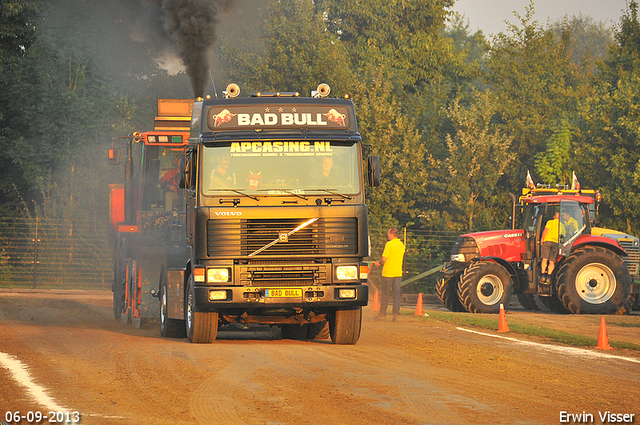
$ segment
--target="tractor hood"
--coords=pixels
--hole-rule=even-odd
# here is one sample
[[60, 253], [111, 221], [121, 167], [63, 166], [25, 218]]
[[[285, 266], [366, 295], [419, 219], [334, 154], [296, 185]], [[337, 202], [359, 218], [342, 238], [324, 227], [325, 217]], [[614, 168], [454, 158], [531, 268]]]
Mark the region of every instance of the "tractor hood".
[[525, 250], [524, 230], [520, 229], [510, 230], [501, 230], [471, 233], [460, 236], [467, 240], [472, 239], [474, 240], [480, 257], [498, 257], [510, 262], [521, 261], [521, 255]]

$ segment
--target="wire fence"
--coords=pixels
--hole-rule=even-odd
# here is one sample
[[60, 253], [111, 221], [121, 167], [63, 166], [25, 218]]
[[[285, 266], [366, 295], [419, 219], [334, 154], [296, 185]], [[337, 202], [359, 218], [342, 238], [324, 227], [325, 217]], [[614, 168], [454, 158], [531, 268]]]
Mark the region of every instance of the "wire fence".
[[[0, 287], [10, 288], [59, 289], [110, 289], [113, 278], [113, 252], [107, 225], [101, 222], [15, 218], [0, 218]], [[412, 231], [400, 229], [400, 238], [406, 245], [406, 273], [404, 281], [445, 263], [458, 234], [453, 232], [433, 231]], [[380, 259], [387, 239], [387, 229], [371, 228], [370, 235], [372, 254], [368, 260], [374, 261]], [[424, 277], [404, 287], [403, 291], [409, 293], [434, 293], [436, 274]], [[381, 267], [372, 267], [369, 280], [375, 286], [380, 280]]]
[[107, 226], [100, 223], [63, 220], [12, 218], [0, 218], [0, 287], [45, 289], [110, 289], [113, 278], [112, 261], [112, 251], [110, 247]]
[[[405, 245], [405, 274], [403, 278], [403, 282], [415, 277], [444, 264], [449, 258], [451, 250], [460, 232], [420, 230], [409, 230], [405, 228], [399, 228], [399, 237]], [[403, 287], [403, 293], [434, 293], [437, 274], [433, 273], [417, 280]], [[387, 238], [387, 229], [369, 228], [372, 250], [371, 261], [379, 260], [382, 255]], [[369, 277], [369, 282], [377, 287], [381, 277], [381, 267], [372, 267]]]

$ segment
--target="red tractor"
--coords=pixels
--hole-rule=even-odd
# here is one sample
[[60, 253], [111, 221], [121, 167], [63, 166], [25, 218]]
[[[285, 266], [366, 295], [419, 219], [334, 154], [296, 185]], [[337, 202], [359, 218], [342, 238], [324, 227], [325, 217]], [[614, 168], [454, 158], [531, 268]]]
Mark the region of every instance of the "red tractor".
[[[486, 313], [498, 313], [501, 304], [507, 306], [511, 297], [515, 293], [525, 308], [536, 309], [536, 301], [555, 313], [608, 314], [630, 310], [633, 304], [631, 270], [635, 277], [638, 272], [638, 238], [618, 232], [592, 227], [595, 198], [593, 190], [587, 196], [579, 190], [548, 189], [524, 189], [519, 206], [522, 211], [522, 227], [518, 229], [491, 231], [466, 234], [458, 238], [451, 252], [451, 260], [440, 273], [436, 287], [440, 301], [450, 310], [459, 312]], [[555, 217], [560, 222], [555, 227], [557, 247], [551, 258], [556, 260], [550, 275], [542, 274], [541, 240], [546, 224]], [[620, 245], [624, 240], [625, 248]]]

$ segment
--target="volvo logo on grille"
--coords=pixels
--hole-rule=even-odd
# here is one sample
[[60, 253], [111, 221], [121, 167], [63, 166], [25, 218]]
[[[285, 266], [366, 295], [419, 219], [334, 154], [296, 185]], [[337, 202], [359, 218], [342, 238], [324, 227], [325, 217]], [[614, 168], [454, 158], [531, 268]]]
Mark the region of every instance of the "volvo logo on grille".
[[215, 216], [241, 216], [243, 213], [240, 211], [215, 211]]
[[288, 242], [288, 236], [289, 238], [288, 232], [280, 232], [279, 235], [278, 240], [279, 238], [279, 242]]

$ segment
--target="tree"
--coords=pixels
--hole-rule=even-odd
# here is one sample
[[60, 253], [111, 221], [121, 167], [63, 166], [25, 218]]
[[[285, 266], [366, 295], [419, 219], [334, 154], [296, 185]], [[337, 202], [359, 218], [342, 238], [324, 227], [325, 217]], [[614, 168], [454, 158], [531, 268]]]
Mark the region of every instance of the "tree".
[[3, 0], [0, 4], [0, 72], [12, 57], [20, 57], [24, 55], [36, 38], [36, 20], [38, 9], [35, 2], [27, 0]]
[[616, 44], [611, 48], [609, 56], [601, 65], [602, 72], [597, 81], [597, 92], [587, 99], [581, 111], [580, 134], [583, 140], [577, 147], [580, 163], [586, 164], [585, 180], [589, 186], [596, 187], [602, 191], [604, 200], [600, 213], [601, 224], [634, 234], [640, 234], [640, 75], [640, 24], [637, 13], [638, 4], [631, 0], [615, 35]]
[[535, 157], [535, 165], [538, 176], [542, 179], [542, 182], [553, 185], [559, 184], [566, 185], [571, 183], [573, 168], [573, 153], [573, 149], [571, 141], [572, 135], [570, 126], [567, 120], [561, 120], [559, 125], [547, 142], [547, 147], [546, 151], [537, 153]]
[[[496, 223], [491, 218], [492, 200], [495, 196], [497, 182], [509, 165], [512, 155], [509, 149], [512, 142], [511, 137], [504, 135], [492, 120], [498, 107], [490, 92], [475, 94], [472, 103], [465, 107], [461, 105], [459, 98], [447, 109], [456, 129], [455, 135], [447, 134], [446, 141], [450, 155], [443, 163], [448, 171], [448, 182], [447, 193], [452, 205], [452, 216], [454, 221], [449, 226], [465, 231], [475, 230], [479, 227], [488, 227]], [[480, 217], [484, 223], [476, 223]]]
[[505, 192], [521, 185], [527, 170], [534, 169], [536, 154], [544, 152], [558, 122], [565, 119], [571, 122], [571, 117], [575, 117], [581, 100], [589, 94], [589, 73], [572, 65], [571, 58], [571, 28], [563, 26], [559, 36], [549, 28], [542, 28], [533, 18], [533, 3], [531, 3], [524, 16], [515, 15], [520, 19], [520, 25], [509, 24], [510, 34], [499, 33], [493, 41], [487, 62], [487, 69], [482, 78], [491, 90], [496, 93], [500, 108], [498, 112], [504, 133], [513, 138], [512, 150], [514, 155], [514, 163], [505, 176], [503, 183]]

